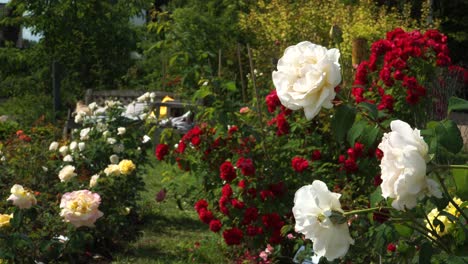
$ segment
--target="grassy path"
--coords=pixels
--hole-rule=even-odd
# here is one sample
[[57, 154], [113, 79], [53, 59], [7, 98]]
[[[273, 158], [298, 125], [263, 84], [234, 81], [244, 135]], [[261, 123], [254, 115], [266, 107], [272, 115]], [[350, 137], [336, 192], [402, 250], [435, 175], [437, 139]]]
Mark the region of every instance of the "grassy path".
[[209, 231], [208, 226], [199, 221], [198, 216], [191, 205], [184, 204], [184, 210], [179, 209], [173, 194], [169, 193], [165, 201], [160, 203], [156, 202], [155, 197], [156, 193], [162, 188], [161, 181], [161, 167], [154, 166], [145, 177], [145, 181], [147, 190], [143, 195], [142, 203], [144, 207], [144, 223], [143, 234], [136, 242], [132, 243], [128, 251], [117, 256], [113, 263], [117, 264], [130, 263], [142, 264], [151, 263], [159, 263], [163, 264], [174, 263], [211, 263], [216, 264], [228, 262], [222, 253], [223, 244], [220, 236]]

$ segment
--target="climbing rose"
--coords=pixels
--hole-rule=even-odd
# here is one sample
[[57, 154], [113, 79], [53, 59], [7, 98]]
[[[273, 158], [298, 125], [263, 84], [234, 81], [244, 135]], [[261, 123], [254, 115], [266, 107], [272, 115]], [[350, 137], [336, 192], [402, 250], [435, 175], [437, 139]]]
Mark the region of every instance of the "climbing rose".
[[240, 168], [244, 176], [251, 176], [255, 174], [255, 168], [251, 159], [240, 157], [236, 164], [238, 168]]
[[272, 77], [279, 99], [284, 106], [292, 110], [298, 110], [303, 108], [307, 119], [310, 120], [317, 115], [321, 108], [332, 108], [332, 101], [336, 94], [334, 89], [341, 81], [340, 65], [338, 62], [340, 55], [339, 50], [335, 49], [328, 50], [324, 47], [312, 43], [307, 41], [303, 41], [296, 45], [288, 47], [284, 52], [284, 56], [279, 59], [277, 67], [278, 70], [273, 72]]

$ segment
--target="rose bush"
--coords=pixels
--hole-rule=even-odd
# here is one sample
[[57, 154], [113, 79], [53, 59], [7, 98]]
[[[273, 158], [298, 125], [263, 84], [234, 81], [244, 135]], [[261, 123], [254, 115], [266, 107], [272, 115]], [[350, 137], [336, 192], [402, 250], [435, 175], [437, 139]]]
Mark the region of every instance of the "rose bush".
[[[267, 114], [261, 106], [249, 106], [250, 111], [228, 112], [223, 108], [208, 107], [199, 117], [199, 124], [180, 138], [170, 137], [171, 133], [164, 134], [156, 151], [157, 160], [177, 164], [183, 171], [191, 173], [197, 182], [190, 187], [195, 189], [194, 206], [200, 218], [210, 230], [221, 234], [226, 244], [231, 245], [241, 261], [252, 261], [252, 256], [257, 254], [256, 262], [267, 263], [271, 260], [294, 259], [300, 262], [313, 255], [344, 263], [369, 263], [384, 260], [390, 262], [395, 259], [427, 261], [431, 259], [445, 261], [448, 257], [464, 259], [456, 256], [465, 244], [466, 230], [462, 227], [467, 220], [464, 206], [457, 206], [452, 197], [463, 193], [463, 185], [456, 186], [454, 167], [442, 164], [466, 164], [466, 154], [461, 152], [463, 143], [455, 123], [447, 119], [432, 121], [423, 115], [436, 107], [429, 99], [434, 81], [442, 84], [446, 77], [444, 71], [448, 63], [445, 36], [435, 31], [405, 33], [400, 28], [388, 33], [387, 40], [373, 43], [371, 59], [358, 67], [351, 93], [354, 98], [347, 98], [348, 89], [337, 87], [341, 79], [338, 61], [339, 52], [305, 42], [288, 48], [278, 63], [278, 70], [273, 73], [273, 84], [276, 89], [268, 93], [265, 99]], [[458, 213], [446, 217], [462, 228], [453, 233], [457, 243], [442, 239], [436, 234], [447, 221], [431, 217], [432, 224], [428, 229], [425, 221], [427, 212], [435, 206], [440, 209], [444, 208], [451, 203]], [[460, 99], [449, 99], [455, 91], [447, 90], [442, 97], [433, 97], [445, 101], [449, 111], [456, 102], [458, 108], [467, 103]], [[216, 96], [217, 91], [203, 85], [204, 96]], [[275, 246], [274, 254], [266, 254], [263, 250], [267, 244]], [[223, 124], [210, 123], [218, 113]], [[407, 87], [414, 80], [426, 80], [414, 86]], [[407, 77], [398, 78], [397, 70]], [[459, 170], [467, 170], [466, 166], [459, 165]], [[269, 89], [267, 84], [256, 89]], [[305, 117], [296, 110], [304, 109]], [[295, 255], [302, 246], [306, 249]], [[413, 100], [417, 91], [418, 100]]]
[[[3, 202], [0, 202], [0, 208], [5, 215], [2, 219], [2, 226], [9, 227], [0, 229], [0, 258], [19, 263], [33, 263], [38, 260], [46, 263], [58, 261], [89, 263], [95, 254], [105, 258], [111, 258], [113, 253], [138, 237], [141, 219], [138, 201], [144, 186], [142, 178], [146, 156], [146, 150], [152, 145], [145, 132], [150, 119], [128, 116], [124, 114], [125, 109], [119, 102], [109, 101], [100, 107], [91, 103], [88, 113], [79, 113], [79, 127], [72, 131], [71, 140], [54, 141], [58, 132], [48, 125], [40, 124], [28, 130], [19, 131], [0, 145], [3, 158], [0, 168]], [[110, 174], [106, 168], [116, 166]]]

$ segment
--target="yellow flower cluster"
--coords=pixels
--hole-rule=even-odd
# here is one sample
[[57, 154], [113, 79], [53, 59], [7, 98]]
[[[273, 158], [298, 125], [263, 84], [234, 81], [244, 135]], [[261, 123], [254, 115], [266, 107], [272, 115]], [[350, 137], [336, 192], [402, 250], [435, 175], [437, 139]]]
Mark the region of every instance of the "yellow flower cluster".
[[[431, 230], [433, 226], [439, 236], [443, 236], [451, 232], [455, 226], [456, 224], [449, 219], [446, 215], [439, 215], [440, 213], [437, 208], [434, 208], [427, 216], [430, 221], [430, 223], [429, 224], [426, 220], [426, 227]], [[449, 203], [445, 209], [442, 211], [444, 211], [458, 218], [460, 214], [457, 210], [453, 205], [452, 203]], [[443, 231], [442, 232], [441, 227], [440, 225], [436, 226], [434, 224], [434, 220], [436, 219], [443, 223], [444, 227]], [[454, 199], [453, 197], [454, 202], [459, 206], [464, 202], [459, 198], [455, 197]], [[431, 233], [428, 235], [434, 238], [436, 237]]]

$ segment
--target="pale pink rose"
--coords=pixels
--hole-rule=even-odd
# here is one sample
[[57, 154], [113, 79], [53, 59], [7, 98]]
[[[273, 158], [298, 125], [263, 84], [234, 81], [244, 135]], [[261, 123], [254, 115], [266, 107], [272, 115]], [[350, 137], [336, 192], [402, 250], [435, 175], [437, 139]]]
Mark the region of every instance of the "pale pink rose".
[[240, 110], [240, 112], [241, 114], [245, 114], [249, 112], [250, 112], [250, 108], [248, 107], [242, 107]]
[[21, 209], [27, 209], [36, 204], [37, 202], [35, 197], [33, 193], [24, 189], [22, 185], [15, 184], [11, 189], [11, 194], [7, 200], [8, 201], [12, 201], [13, 204]]
[[98, 210], [101, 200], [99, 194], [90, 192], [89, 190], [80, 190], [69, 193], [65, 193], [62, 197], [60, 205], [61, 211], [59, 216], [63, 217], [65, 222], [69, 222], [76, 227], [84, 226], [93, 227], [96, 220], [104, 215], [102, 212]]
[[259, 256], [263, 261], [267, 261], [268, 259], [269, 254], [267, 252], [263, 251], [259, 254]]

